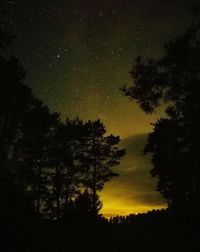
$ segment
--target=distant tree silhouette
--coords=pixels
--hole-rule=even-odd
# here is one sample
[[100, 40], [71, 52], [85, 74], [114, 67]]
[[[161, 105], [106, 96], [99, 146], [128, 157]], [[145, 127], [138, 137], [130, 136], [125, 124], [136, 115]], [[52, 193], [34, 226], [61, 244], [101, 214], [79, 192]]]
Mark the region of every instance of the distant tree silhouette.
[[[93, 207], [93, 195], [88, 191], [90, 190], [85, 189], [84, 191], [79, 193], [78, 195], [75, 199], [73, 203], [73, 217], [74, 221], [80, 224], [81, 223], [89, 224], [97, 220], [95, 218], [94, 220]], [[100, 202], [98, 195], [96, 204], [97, 210], [98, 211], [101, 209], [102, 205], [101, 200]]]
[[116, 145], [120, 142], [120, 138], [112, 135], [105, 136], [106, 130], [104, 125], [99, 120], [93, 121], [95, 122], [89, 121], [86, 123], [86, 127], [88, 134], [85, 140], [85, 143], [81, 158], [84, 174], [83, 181], [83, 185], [91, 191], [93, 199], [93, 211], [96, 215], [98, 211], [98, 201], [97, 192], [103, 189], [105, 182], [111, 180], [114, 176], [118, 176], [118, 174], [113, 172], [111, 168], [119, 164], [119, 160], [125, 153], [125, 149], [119, 149]]
[[166, 44], [164, 48], [165, 52], [162, 58], [145, 61], [140, 57], [136, 59], [136, 63], [131, 72], [131, 75], [134, 80], [134, 84], [130, 87], [126, 86], [122, 88], [123, 94], [136, 100], [144, 111], [148, 113], [154, 112], [155, 108], [159, 106], [162, 101], [166, 101], [170, 103], [166, 110], [167, 117], [159, 119], [154, 125], [154, 131], [149, 136], [147, 145], [145, 149], [145, 153], [153, 153], [152, 161], [153, 167], [151, 175], [158, 178], [158, 189], [168, 201], [169, 206], [181, 212], [192, 212], [196, 214], [200, 213], [199, 193], [200, 191], [200, 174], [199, 170], [200, 164], [200, 158], [199, 154], [200, 144], [199, 130], [200, 124], [200, 30], [200, 15], [199, 8], [195, 8], [195, 12], [194, 19], [191, 26], [180, 36]]

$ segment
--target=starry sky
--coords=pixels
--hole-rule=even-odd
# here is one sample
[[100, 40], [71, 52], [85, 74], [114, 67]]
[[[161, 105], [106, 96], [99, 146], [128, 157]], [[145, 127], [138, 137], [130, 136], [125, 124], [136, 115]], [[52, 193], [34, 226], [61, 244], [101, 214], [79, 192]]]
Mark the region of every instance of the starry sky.
[[150, 156], [143, 157], [142, 153], [148, 134], [152, 129], [151, 122], [164, 115], [164, 105], [151, 115], [144, 114], [135, 102], [129, 100], [120, 93], [119, 88], [125, 84], [132, 84], [129, 74], [136, 56], [142, 55], [146, 58], [153, 57], [160, 57], [163, 52], [163, 44], [172, 39], [183, 32], [185, 27], [191, 23], [191, 16], [189, 12], [191, 5], [198, 1], [179, 0], [38, 0], [1, 0], [0, 7], [1, 25], [3, 29], [17, 36], [9, 52], [17, 55], [27, 72], [26, 82], [32, 89], [34, 94], [45, 102], [51, 110], [59, 112], [63, 119], [78, 116], [84, 120], [101, 118], [109, 132], [120, 136], [122, 140], [121, 146], [127, 148], [127, 154], [123, 159], [120, 166], [115, 169], [121, 175], [106, 185], [101, 195], [103, 202], [102, 213], [107, 216], [119, 214], [123, 215], [131, 213], [145, 212], [152, 209], [166, 207], [166, 202], [156, 190], [156, 180], [152, 179], [149, 173], [151, 169]]

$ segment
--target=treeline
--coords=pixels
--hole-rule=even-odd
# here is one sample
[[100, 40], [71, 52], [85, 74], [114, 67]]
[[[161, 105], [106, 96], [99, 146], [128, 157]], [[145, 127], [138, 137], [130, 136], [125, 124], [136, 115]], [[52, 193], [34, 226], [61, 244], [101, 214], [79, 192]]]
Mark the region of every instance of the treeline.
[[120, 149], [116, 146], [120, 141], [119, 136], [107, 135], [105, 127], [100, 120], [90, 121], [84, 122], [78, 118], [72, 119], [67, 119], [63, 122], [58, 113], [52, 113], [46, 105], [32, 94], [31, 89], [24, 84], [25, 73], [17, 58], [12, 56], [8, 58], [3, 57], [2, 53], [2, 49], [6, 47], [11, 38], [0, 32], [0, 45], [1, 49], [0, 60], [0, 74], [1, 78], [0, 91], [0, 160], [1, 200], [5, 214], [11, 206], [10, 202], [13, 196], [17, 197], [16, 191], [25, 198], [32, 210], [39, 215], [52, 220], [56, 220], [68, 215], [72, 212], [83, 213], [86, 215], [97, 216], [102, 204], [98, 196], [98, 191], [102, 190], [106, 182], [119, 175], [110, 169], [119, 164], [120, 159], [125, 153], [125, 149]]
[[114, 224], [133, 224], [135, 225], [139, 223], [147, 223], [151, 221], [152, 221], [152, 224], [159, 220], [160, 222], [162, 219], [166, 219], [166, 218], [171, 216], [173, 214], [168, 210], [170, 209], [165, 209], [157, 210], [153, 209], [155, 210], [149, 211], [146, 213], [131, 214], [124, 216], [119, 216], [121, 215], [111, 217], [109, 220], [109, 223]]

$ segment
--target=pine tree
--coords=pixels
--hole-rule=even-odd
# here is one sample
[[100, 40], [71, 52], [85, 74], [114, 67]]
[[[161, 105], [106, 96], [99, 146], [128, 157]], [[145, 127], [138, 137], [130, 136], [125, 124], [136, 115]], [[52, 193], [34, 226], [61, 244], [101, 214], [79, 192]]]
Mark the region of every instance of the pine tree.
[[120, 137], [111, 135], [109, 136], [105, 136], [106, 132], [105, 126], [99, 120], [93, 121], [95, 122], [90, 121], [86, 122], [87, 136], [85, 139], [85, 143], [81, 159], [83, 170], [84, 175], [83, 180], [83, 184], [89, 191], [92, 195], [93, 199], [93, 213], [96, 215], [98, 211], [98, 199], [97, 192], [102, 190], [104, 186], [105, 182], [110, 181], [114, 177], [119, 175], [111, 170], [111, 168], [119, 164], [119, 161], [125, 153], [125, 149], [118, 149], [117, 145], [120, 141]]

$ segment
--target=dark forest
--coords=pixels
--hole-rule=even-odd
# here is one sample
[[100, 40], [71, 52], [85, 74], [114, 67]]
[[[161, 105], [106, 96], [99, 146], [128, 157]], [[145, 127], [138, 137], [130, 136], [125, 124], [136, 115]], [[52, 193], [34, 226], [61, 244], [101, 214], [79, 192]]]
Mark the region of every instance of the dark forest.
[[[162, 46], [163, 54], [157, 57], [147, 57], [139, 52], [133, 63], [132, 68], [129, 72], [131, 83], [111, 88], [131, 104], [135, 102], [146, 117], [164, 105], [165, 113], [152, 123], [152, 131], [148, 133], [148, 138], [143, 150], [143, 157], [149, 156], [151, 161], [150, 175], [156, 182], [156, 190], [166, 203], [166, 207], [156, 208], [152, 207], [150, 211], [135, 212], [127, 214], [106, 216], [102, 211], [104, 203], [101, 197], [101, 193], [109, 183], [121, 176], [119, 166], [128, 153], [121, 143], [121, 137], [109, 131], [101, 118], [96, 113], [96, 119], [82, 120], [78, 112], [72, 119], [71, 114], [63, 116], [60, 110], [56, 111], [43, 100], [35, 94], [33, 87], [26, 82], [28, 70], [19, 57], [12, 53], [12, 49], [16, 42], [16, 35], [5, 29], [5, 16], [0, 17], [0, 38], [0, 247], [1, 251], [39, 252], [50, 251], [54, 252], [69, 251], [86, 252], [105, 251], [113, 252], [122, 251], [198, 251], [200, 247], [199, 240], [200, 206], [199, 196], [200, 192], [200, 137], [199, 133], [200, 123], [200, 8], [197, 4], [187, 10], [191, 18], [188, 26], [172, 39], [167, 40]], [[113, 192], [121, 189], [119, 184], [119, 188], [113, 188]], [[129, 112], [131, 118], [131, 108], [126, 108]], [[119, 205], [113, 205], [117, 209]]]

